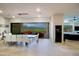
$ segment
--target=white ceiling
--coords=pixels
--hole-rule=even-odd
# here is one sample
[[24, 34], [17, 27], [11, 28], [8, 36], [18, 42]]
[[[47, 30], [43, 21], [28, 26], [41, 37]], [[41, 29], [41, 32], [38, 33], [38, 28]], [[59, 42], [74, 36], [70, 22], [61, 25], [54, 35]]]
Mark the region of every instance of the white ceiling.
[[[1, 15], [5, 17], [9, 17], [13, 16], [20, 17], [30, 18], [33, 17], [37, 17], [38, 13], [36, 10], [36, 8], [40, 8], [41, 10], [41, 17], [49, 17], [55, 14], [62, 13], [64, 13], [65, 17], [65, 19], [70, 18], [72, 18], [74, 16], [79, 16], [79, 4], [77, 3], [62, 3], [64, 4], [58, 3], [0, 3], [0, 10], [3, 10], [3, 12], [4, 13], [0, 14]], [[27, 13], [30, 15], [20, 16], [18, 15], [18, 13]]]

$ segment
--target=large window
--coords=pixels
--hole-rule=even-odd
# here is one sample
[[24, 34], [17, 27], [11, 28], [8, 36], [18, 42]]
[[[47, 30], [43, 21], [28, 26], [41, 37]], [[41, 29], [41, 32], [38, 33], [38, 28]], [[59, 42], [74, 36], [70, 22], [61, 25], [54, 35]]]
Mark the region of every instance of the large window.
[[49, 38], [49, 23], [47, 22], [33, 22], [29, 23], [11, 23], [11, 33], [14, 34], [35, 34], [39, 33], [39, 38]]
[[73, 30], [73, 26], [71, 25], [64, 25], [64, 32], [72, 32]]

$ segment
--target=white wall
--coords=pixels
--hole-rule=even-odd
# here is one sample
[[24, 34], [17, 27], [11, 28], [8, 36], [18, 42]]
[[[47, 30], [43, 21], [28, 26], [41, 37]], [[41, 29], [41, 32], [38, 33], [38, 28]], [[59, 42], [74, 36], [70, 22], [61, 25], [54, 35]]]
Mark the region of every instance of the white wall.
[[57, 14], [53, 16], [53, 19], [54, 25], [60, 25], [64, 24], [64, 14]]
[[51, 17], [51, 22], [50, 23], [52, 24], [51, 28], [52, 26], [51, 31], [53, 33], [50, 34], [52, 39], [52, 41], [56, 42], [55, 41], [55, 25], [62, 25], [62, 43], [63, 41], [63, 29], [64, 25], [63, 27], [64, 23], [64, 14], [57, 14]]
[[0, 27], [0, 33], [2, 33], [5, 29], [5, 27], [4, 27], [6, 23], [5, 18], [4, 18], [0, 16], [0, 25], [3, 25], [1, 26]]
[[50, 21], [49, 18], [14, 18], [16, 19], [11, 19], [11, 23], [16, 23], [29, 22], [49, 22]]
[[54, 43], [55, 42], [54, 37], [53, 25], [53, 15], [50, 19], [50, 27], [49, 28], [50, 32], [49, 30], [50, 34], [49, 32], [50, 36], [49, 35], [50, 38], [52, 43]]
[[9, 25], [9, 27], [6, 27], [5, 29], [7, 33], [10, 33], [10, 22], [10, 18], [5, 18], [6, 20], [5, 21], [6, 23], [4, 24]]

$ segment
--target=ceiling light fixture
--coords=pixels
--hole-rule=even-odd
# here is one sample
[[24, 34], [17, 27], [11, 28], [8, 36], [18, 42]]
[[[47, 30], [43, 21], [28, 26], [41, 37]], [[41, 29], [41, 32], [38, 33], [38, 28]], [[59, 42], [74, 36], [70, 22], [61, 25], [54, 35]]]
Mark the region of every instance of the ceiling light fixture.
[[15, 16], [12, 16], [12, 18], [15, 18]]
[[2, 9], [1, 11], [0, 9], [0, 13], [3, 13]]
[[35, 9], [39, 12], [40, 10], [40, 8]]

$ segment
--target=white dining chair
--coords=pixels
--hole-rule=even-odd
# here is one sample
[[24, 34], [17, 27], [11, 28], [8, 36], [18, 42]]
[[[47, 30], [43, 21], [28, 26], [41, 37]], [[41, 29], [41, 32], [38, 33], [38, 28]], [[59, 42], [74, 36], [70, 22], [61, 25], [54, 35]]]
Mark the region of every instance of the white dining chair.
[[5, 44], [9, 43], [8, 44], [12, 42], [12, 35], [6, 34], [4, 41]]

